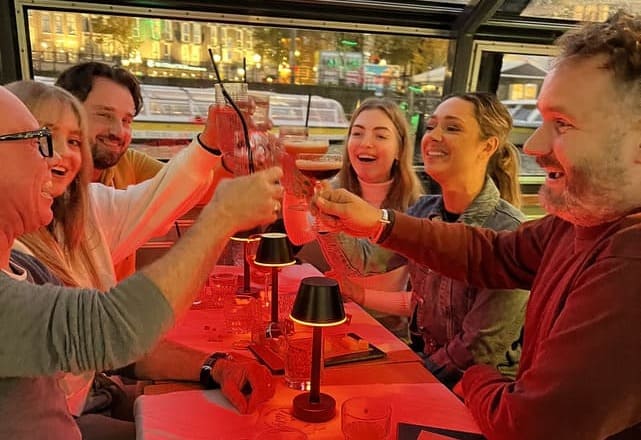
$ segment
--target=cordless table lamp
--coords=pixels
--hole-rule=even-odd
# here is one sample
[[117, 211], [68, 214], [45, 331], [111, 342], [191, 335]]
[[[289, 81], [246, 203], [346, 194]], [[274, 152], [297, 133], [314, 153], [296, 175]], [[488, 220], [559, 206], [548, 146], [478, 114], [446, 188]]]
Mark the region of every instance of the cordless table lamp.
[[259, 293], [258, 289], [251, 287], [251, 276], [250, 265], [248, 255], [248, 248], [250, 243], [260, 240], [260, 228], [253, 228], [255, 229], [246, 230], [237, 232], [234, 236], [230, 237], [230, 240], [243, 243], [243, 277], [242, 286], [239, 287], [237, 294], [250, 295], [255, 296]]
[[325, 422], [334, 417], [336, 404], [335, 399], [327, 394], [320, 393], [320, 378], [323, 340], [322, 328], [339, 325], [345, 322], [346, 318], [338, 282], [334, 279], [323, 277], [309, 277], [302, 280], [289, 317], [296, 322], [313, 328], [310, 391], [299, 395], [294, 398], [292, 415], [301, 420], [309, 422]]
[[258, 266], [267, 267], [271, 267], [271, 319], [266, 334], [267, 337], [279, 337], [282, 333], [278, 321], [279, 304], [278, 303], [278, 275], [281, 268], [295, 264], [295, 260], [290, 242], [286, 234], [274, 232], [275, 233], [264, 233], [260, 235], [260, 240], [256, 254], [254, 264]]

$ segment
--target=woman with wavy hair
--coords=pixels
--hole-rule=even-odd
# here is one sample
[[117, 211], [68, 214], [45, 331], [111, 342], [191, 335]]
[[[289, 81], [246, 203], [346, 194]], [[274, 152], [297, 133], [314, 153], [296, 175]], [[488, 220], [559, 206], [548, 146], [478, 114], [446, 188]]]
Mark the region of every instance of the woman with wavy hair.
[[[466, 368], [477, 363], [493, 365], [509, 377], [515, 375], [520, 354], [519, 340], [528, 294], [524, 291], [501, 294], [489, 289], [480, 289], [438, 274], [412, 261], [399, 262], [402, 258], [388, 251], [381, 253], [379, 247], [364, 239], [346, 238], [346, 234], [332, 234], [321, 237], [321, 244], [333, 268], [339, 267], [342, 292], [348, 297], [367, 308], [411, 318], [412, 347], [423, 357], [426, 367], [447, 386], [454, 386]], [[507, 139], [513, 123], [510, 114], [493, 93], [475, 92], [445, 97], [427, 121], [421, 147], [425, 172], [441, 186], [442, 195], [425, 195], [407, 210], [408, 214], [437, 221], [458, 222], [500, 230], [515, 230], [525, 218], [517, 208], [520, 204], [520, 191], [518, 179], [518, 151]], [[395, 294], [379, 289], [374, 281], [393, 263], [397, 265], [404, 264], [409, 268], [412, 292], [399, 291]]]
[[[422, 193], [421, 184], [412, 167], [413, 153], [412, 137], [405, 116], [397, 104], [388, 99], [372, 97], [364, 100], [352, 115], [343, 156], [343, 164], [335, 185], [357, 194], [376, 207], [405, 210], [417, 200]], [[321, 253], [313, 229], [298, 217], [291, 216], [286, 206], [284, 213], [286, 228], [293, 242], [299, 244], [314, 240], [302, 248], [297, 255], [300, 260], [312, 263], [331, 276], [340, 277], [344, 274], [343, 266], [350, 262], [335, 258], [338, 252], [331, 252], [326, 246]], [[369, 282], [381, 290], [398, 291], [406, 289], [408, 278], [408, 271], [402, 260], [392, 258], [392, 254], [381, 248], [376, 251], [385, 256], [386, 266], [379, 269], [380, 277], [366, 279], [361, 277], [354, 277], [353, 282]], [[367, 310], [380, 322], [399, 337], [408, 340], [407, 318], [396, 315], [389, 315], [373, 310]], [[339, 233], [338, 240], [342, 241], [346, 249], [350, 248], [351, 237]], [[299, 219], [293, 221], [292, 217]]]

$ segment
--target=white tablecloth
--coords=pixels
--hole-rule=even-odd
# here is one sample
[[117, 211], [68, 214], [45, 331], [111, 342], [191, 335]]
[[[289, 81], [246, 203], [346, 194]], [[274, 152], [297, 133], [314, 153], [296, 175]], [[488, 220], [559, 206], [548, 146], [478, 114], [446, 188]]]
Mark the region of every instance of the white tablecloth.
[[354, 386], [327, 386], [321, 388], [321, 392], [329, 394], [337, 401], [337, 415], [329, 422], [316, 424], [303, 422], [290, 416], [291, 400], [301, 392], [286, 388], [280, 380], [275, 397], [252, 415], [240, 415], [226, 400], [219, 391], [185, 391], [160, 395], [142, 396], [136, 402], [135, 411], [138, 440], [214, 439], [221, 440], [251, 440], [257, 433], [270, 426], [283, 425], [294, 427], [305, 432], [310, 440], [342, 439], [340, 424], [340, 407], [343, 401], [352, 396], [380, 396], [392, 404], [392, 438], [396, 438], [396, 425], [398, 421], [478, 433], [478, 428], [465, 406], [441, 384], [406, 384]]

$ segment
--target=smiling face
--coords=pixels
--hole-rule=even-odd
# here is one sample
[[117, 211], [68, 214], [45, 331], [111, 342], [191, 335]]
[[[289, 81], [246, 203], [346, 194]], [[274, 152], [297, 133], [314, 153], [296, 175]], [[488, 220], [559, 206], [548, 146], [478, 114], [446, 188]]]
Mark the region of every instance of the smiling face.
[[421, 143], [421, 148], [425, 171], [442, 186], [458, 185], [471, 179], [484, 181], [488, 162], [498, 145], [497, 139], [493, 136], [488, 139], [482, 139], [480, 127], [475, 115], [474, 104], [458, 97], [453, 97], [442, 102], [435, 110], [426, 123], [426, 130]]
[[577, 225], [591, 226], [612, 220], [641, 204], [639, 192], [641, 157], [638, 146], [641, 139], [641, 124], [638, 112], [615, 86], [614, 77], [611, 71], [602, 68], [604, 58], [598, 56], [579, 60], [567, 59], [555, 67], [547, 76], [542, 87], [538, 102], [538, 106], [543, 118], [543, 123], [523, 146], [525, 152], [536, 157], [536, 162], [546, 171], [546, 180], [540, 191], [542, 204], [549, 212]]
[[[34, 231], [52, 220], [52, 214], [51, 207], [53, 199], [50, 167], [56, 164], [58, 158], [55, 154], [51, 159], [44, 159], [39, 151], [36, 139], [23, 140], [2, 142], [3, 168], [0, 178], [0, 191], [3, 195], [3, 201], [0, 208], [1, 221], [4, 233], [11, 238]], [[0, 121], [0, 135], [36, 130], [40, 127], [37, 121], [22, 103], [12, 94], [0, 86], [0, 108], [12, 116], [4, 118]]]
[[131, 141], [132, 132], [131, 124], [136, 111], [133, 98], [130, 92], [126, 87], [106, 78], [100, 77], [94, 77], [92, 89], [83, 103], [88, 115], [88, 132], [95, 169], [105, 169], [115, 165], [128, 148]]
[[61, 159], [56, 166], [52, 167], [53, 188], [52, 193], [55, 198], [63, 194], [70, 184], [76, 177], [82, 165], [82, 156], [83, 140], [79, 120], [69, 103], [53, 100], [40, 107], [46, 109], [41, 116], [39, 113], [37, 116], [41, 125], [47, 127], [51, 130], [53, 137], [54, 149]]
[[382, 183], [391, 179], [391, 170], [395, 159], [399, 158], [400, 138], [394, 123], [382, 109], [369, 109], [361, 112], [354, 121], [351, 127], [347, 142], [347, 149], [350, 162], [359, 178], [368, 183]]

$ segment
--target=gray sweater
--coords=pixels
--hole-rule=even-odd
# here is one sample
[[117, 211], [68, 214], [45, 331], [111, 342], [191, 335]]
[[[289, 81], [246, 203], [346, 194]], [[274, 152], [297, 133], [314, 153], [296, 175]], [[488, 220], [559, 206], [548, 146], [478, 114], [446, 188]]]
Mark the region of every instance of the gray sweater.
[[107, 294], [91, 289], [74, 289], [47, 284], [41, 286], [14, 279], [0, 272], [0, 374], [0, 439], [80, 439], [80, 434], [67, 410], [64, 396], [57, 383], [56, 374], [64, 371], [77, 373], [86, 370], [103, 370], [126, 365], [142, 355], [154, 345], [161, 334], [173, 322], [173, 314], [169, 304], [154, 284], [142, 274], [136, 274], [109, 290]]

